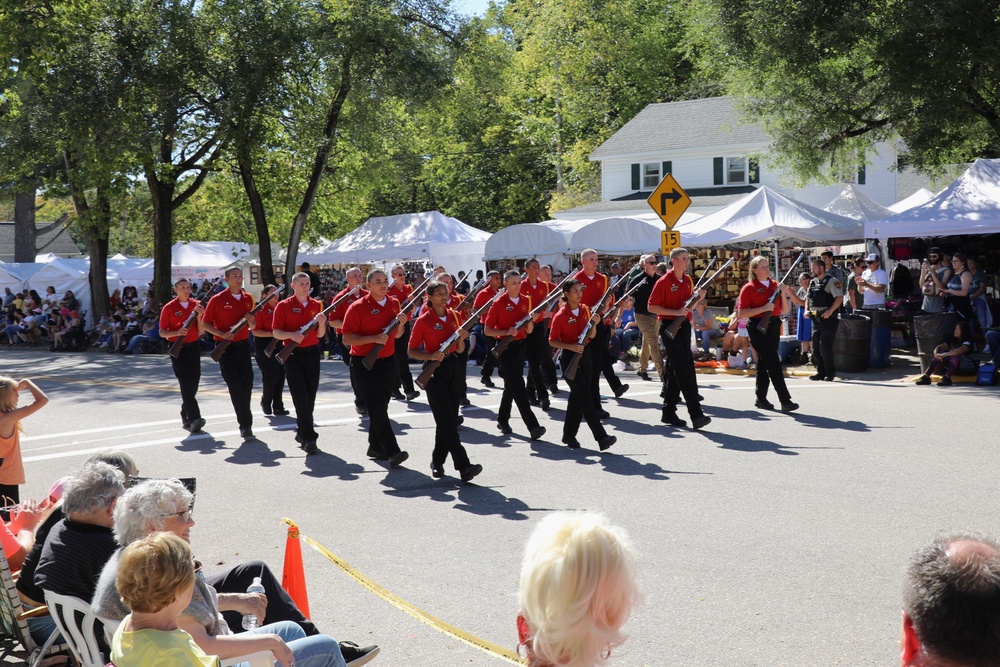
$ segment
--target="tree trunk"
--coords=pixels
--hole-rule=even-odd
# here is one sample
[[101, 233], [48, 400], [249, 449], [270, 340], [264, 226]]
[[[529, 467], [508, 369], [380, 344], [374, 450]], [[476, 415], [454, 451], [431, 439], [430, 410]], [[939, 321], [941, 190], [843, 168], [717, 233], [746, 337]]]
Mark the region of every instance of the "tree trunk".
[[252, 158], [243, 150], [238, 150], [237, 155], [237, 161], [240, 174], [251, 208], [257, 235], [261, 267], [261, 280], [264, 285], [275, 284], [275, 279], [269, 233], [267, 225], [266, 212], [259, 192], [256, 186], [252, 164]]
[[14, 262], [35, 262], [37, 241], [35, 211], [36, 213], [35, 202], [38, 182], [34, 180], [27, 180], [22, 183], [27, 188], [15, 194], [14, 223], [15, 245]]
[[91, 293], [91, 323], [96, 324], [103, 315], [109, 314], [110, 307], [107, 280], [107, 264], [111, 223], [111, 205], [105, 191], [98, 187], [96, 207], [90, 211], [91, 218], [88, 222], [87, 231], [84, 236], [85, 246], [90, 259], [89, 278]]
[[161, 180], [156, 176], [154, 168], [150, 164], [145, 170], [152, 201], [153, 215], [154, 247], [153, 255], [154, 263], [154, 272], [152, 288], [154, 303], [166, 303], [171, 299], [172, 289], [172, 255], [173, 233], [173, 197], [176, 184], [168, 178]]

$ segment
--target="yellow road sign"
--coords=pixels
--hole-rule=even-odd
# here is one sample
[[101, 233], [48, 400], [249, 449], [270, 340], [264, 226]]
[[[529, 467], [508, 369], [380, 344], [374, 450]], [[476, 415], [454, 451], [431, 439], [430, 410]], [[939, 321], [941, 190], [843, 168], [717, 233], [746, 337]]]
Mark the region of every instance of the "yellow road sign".
[[681, 217], [684, 212], [691, 204], [691, 199], [669, 172], [663, 178], [657, 187], [646, 201], [661, 219], [669, 231]]
[[673, 248], [681, 247], [681, 236], [679, 232], [676, 232], [667, 230], [661, 232], [661, 255], [668, 255]]

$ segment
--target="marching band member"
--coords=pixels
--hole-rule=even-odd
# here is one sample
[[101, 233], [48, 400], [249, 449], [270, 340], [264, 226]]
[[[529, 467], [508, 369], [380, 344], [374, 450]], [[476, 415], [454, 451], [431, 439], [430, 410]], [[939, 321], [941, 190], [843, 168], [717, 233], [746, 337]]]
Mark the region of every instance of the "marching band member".
[[[396, 364], [398, 380], [393, 391], [393, 399], [410, 401], [420, 396], [420, 392], [414, 388], [413, 378], [408, 364], [407, 350], [411, 329], [410, 323], [407, 323], [396, 347]], [[414, 287], [405, 282], [406, 275], [404, 267], [396, 264], [391, 270], [392, 283], [387, 293], [394, 298], [401, 304], [413, 293]]]
[[195, 299], [190, 298], [191, 285], [187, 278], [181, 278], [174, 283], [176, 297], [164, 306], [160, 315], [160, 336], [168, 340], [183, 339], [184, 343], [177, 357], [171, 356], [171, 364], [180, 389], [182, 402], [181, 411], [182, 427], [193, 433], [199, 433], [206, 422], [202, 417], [196, 395], [200, 384], [201, 362], [200, 332], [195, 322], [189, 327], [183, 327], [192, 311], [199, 314], [204, 313], [205, 308]]
[[[343, 320], [349, 306], [361, 299], [367, 294], [367, 290], [361, 288], [353, 295], [340, 304], [337, 308], [330, 313], [328, 318], [330, 326], [334, 327], [335, 349], [339, 350], [343, 361], [348, 366], [352, 391], [354, 395], [355, 408], [359, 415], [364, 416], [368, 414], [355, 378], [355, 373], [350, 364], [351, 360], [349, 346], [343, 342]], [[361, 269], [357, 267], [351, 267], [345, 274], [346, 287], [335, 295], [334, 301], [338, 300], [356, 287], [362, 284], [363, 280]]]
[[[550, 406], [543, 366], [543, 358], [547, 355], [551, 356], [548, 340], [548, 322], [552, 316], [551, 311], [546, 311], [540, 320], [534, 323], [532, 333], [527, 336], [525, 343], [529, 374], [529, 401], [534, 405], [538, 405], [546, 412]], [[525, 263], [526, 280], [521, 281], [520, 293], [530, 299], [531, 303], [539, 304], [548, 296], [551, 287], [540, 279], [540, 262], [533, 257]]]
[[[291, 413], [284, 407], [282, 396], [285, 384], [285, 367], [279, 363], [275, 356], [267, 356], [265, 350], [273, 339], [273, 316], [278, 301], [274, 299], [265, 304], [256, 317], [257, 324], [254, 334], [255, 358], [262, 377], [262, 387], [261, 408], [265, 415], [285, 416]], [[267, 285], [262, 292], [262, 301], [278, 288], [272, 285]], [[275, 352], [281, 351], [279, 347]]]

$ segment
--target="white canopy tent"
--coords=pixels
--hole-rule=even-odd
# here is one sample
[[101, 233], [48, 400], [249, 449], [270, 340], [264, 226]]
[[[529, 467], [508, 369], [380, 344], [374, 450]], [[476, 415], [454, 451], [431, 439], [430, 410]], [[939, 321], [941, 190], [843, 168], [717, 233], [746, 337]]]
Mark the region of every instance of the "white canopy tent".
[[525, 260], [533, 257], [538, 259], [542, 264], [549, 264], [558, 272], [566, 272], [570, 266], [567, 255], [573, 230], [565, 221], [553, 220], [540, 223], [530, 223], [509, 226], [493, 234], [485, 244], [484, 257], [487, 261], [509, 259]]
[[889, 206], [890, 211], [894, 213], [899, 213], [929, 201], [936, 194], [926, 188], [921, 188], [907, 197]]
[[883, 219], [865, 224], [865, 237], [877, 238], [884, 242], [888, 238], [937, 237], [970, 234], [983, 234], [1000, 233], [1000, 159], [977, 159], [969, 169], [943, 190], [925, 203]]
[[91, 292], [89, 282], [89, 259], [67, 259], [57, 258], [45, 264], [27, 280], [28, 287], [37, 291], [40, 295], [44, 295], [47, 286], [54, 287], [56, 295], [61, 299], [66, 291], [72, 291], [73, 295], [80, 303], [80, 311], [88, 311], [88, 316], [84, 326], [92, 325]]
[[874, 201], [853, 185], [847, 185], [842, 192], [823, 208], [824, 211], [856, 220], [868, 221], [881, 219], [893, 214], [892, 210]]
[[315, 264], [375, 264], [388, 265], [398, 262], [423, 262], [434, 265], [442, 265], [450, 272], [483, 269], [485, 246], [490, 234], [435, 211], [371, 218], [352, 232], [311, 253], [300, 253], [297, 261]]
[[192, 280], [202, 281], [206, 279], [213, 279], [221, 275], [224, 267], [230, 265], [236, 260], [251, 257], [251, 250], [249, 244], [240, 242], [177, 242], [172, 248], [172, 261], [171, 276], [174, 281], [182, 277]]
[[24, 289], [27, 282], [30, 277], [45, 265], [41, 263], [8, 263], [0, 262], [0, 294], [2, 294], [4, 288], [10, 288], [12, 292], [16, 294]]
[[577, 255], [590, 247], [601, 255], [629, 256], [650, 253], [658, 253], [661, 246], [661, 234], [666, 228], [658, 218], [654, 221], [631, 217], [610, 217], [592, 221], [575, 232], [570, 239], [570, 253]]
[[767, 187], [763, 186], [745, 197], [717, 211], [690, 222], [684, 222], [674, 227], [673, 231], [680, 232], [683, 247], [725, 247], [746, 249], [763, 243], [787, 247], [859, 241], [864, 237], [864, 226], [862, 222], [828, 212], [793, 200]]

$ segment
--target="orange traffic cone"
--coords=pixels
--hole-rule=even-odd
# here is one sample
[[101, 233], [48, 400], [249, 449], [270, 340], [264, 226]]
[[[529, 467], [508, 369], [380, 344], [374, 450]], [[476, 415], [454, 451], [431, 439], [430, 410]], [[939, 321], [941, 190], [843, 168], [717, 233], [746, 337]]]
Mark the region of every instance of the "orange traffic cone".
[[301, 547], [299, 539], [299, 530], [297, 524], [286, 519], [285, 521], [289, 524], [287, 535], [282, 582], [282, 586], [286, 591], [306, 618], [310, 618], [310, 613], [303, 564]]

